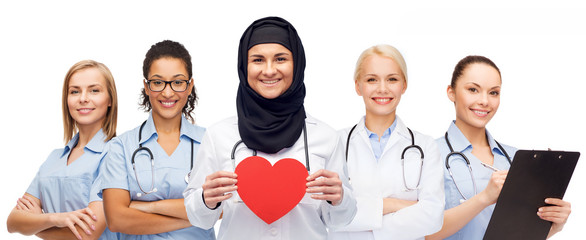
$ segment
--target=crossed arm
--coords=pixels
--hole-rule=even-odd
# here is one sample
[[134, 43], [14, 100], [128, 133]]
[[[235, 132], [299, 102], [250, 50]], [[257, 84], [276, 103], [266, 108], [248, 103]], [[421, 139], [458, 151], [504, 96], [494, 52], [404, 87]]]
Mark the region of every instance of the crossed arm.
[[37, 198], [27, 193], [23, 197], [18, 199], [17, 204], [11, 212], [8, 218], [7, 225], [8, 231], [12, 233], [17, 232], [26, 235], [35, 235], [40, 238], [45, 239], [98, 239], [106, 227], [102, 202], [98, 201], [90, 203], [88, 207], [74, 211], [59, 213], [43, 213], [41, 207], [41, 201]]
[[131, 201], [129, 191], [122, 189], [112, 189], [103, 189], [104, 208], [108, 225], [111, 231], [124, 233], [126, 234], [141, 235], [156, 234], [186, 228], [191, 226], [187, 218], [183, 199], [171, 199], [149, 202]]

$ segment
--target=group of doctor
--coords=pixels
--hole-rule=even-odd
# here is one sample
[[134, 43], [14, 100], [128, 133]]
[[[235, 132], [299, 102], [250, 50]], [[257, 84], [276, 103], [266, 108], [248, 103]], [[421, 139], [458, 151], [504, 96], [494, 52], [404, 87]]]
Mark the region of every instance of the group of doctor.
[[[269, 17], [254, 21], [245, 31], [240, 40], [238, 62], [237, 116], [223, 120], [206, 129], [194, 124], [193, 113], [198, 97], [195, 91], [190, 53], [179, 43], [167, 40], [155, 44], [148, 50], [143, 63], [143, 83], [141, 107], [149, 113], [148, 119], [134, 129], [116, 137], [117, 109], [117, 92], [112, 74], [104, 64], [89, 60], [79, 62], [70, 68], [63, 83], [62, 102], [65, 147], [53, 151], [42, 165], [33, 181], [11, 212], [7, 222], [8, 231], [50, 239], [215, 239], [214, 224], [222, 218], [217, 237], [224, 239], [482, 239], [516, 149], [497, 142], [485, 128], [496, 112], [500, 104], [501, 77], [499, 69], [490, 59], [480, 56], [467, 56], [456, 65], [447, 93], [456, 108], [456, 117], [443, 137], [436, 140], [409, 128], [396, 114], [397, 107], [408, 86], [406, 64], [399, 50], [387, 45], [378, 45], [365, 50], [357, 61], [354, 79], [356, 93], [363, 97], [366, 113], [357, 124], [338, 132], [304, 111], [305, 88], [304, 81], [305, 57], [303, 45], [294, 27], [283, 18]], [[306, 195], [286, 214], [270, 224], [265, 223], [244, 204], [237, 192], [238, 177], [234, 169], [241, 160], [253, 155], [263, 157], [272, 164], [284, 158], [296, 159], [308, 169]], [[543, 220], [553, 222], [549, 236], [561, 231], [571, 211], [570, 203], [549, 197], [536, 214]]]

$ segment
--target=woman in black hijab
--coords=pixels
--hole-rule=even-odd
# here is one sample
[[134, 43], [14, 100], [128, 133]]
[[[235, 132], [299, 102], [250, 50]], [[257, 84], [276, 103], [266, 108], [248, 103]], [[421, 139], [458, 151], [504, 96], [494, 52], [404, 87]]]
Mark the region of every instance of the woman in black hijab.
[[[267, 17], [255, 21], [245, 31], [240, 41], [238, 56], [238, 70], [240, 81], [236, 101], [238, 115], [215, 124], [207, 130], [197, 156], [198, 165], [185, 192], [185, 203], [190, 221], [193, 225], [206, 229], [211, 228], [223, 213], [218, 239], [263, 239], [267, 238], [290, 239], [326, 239], [326, 226], [343, 226], [351, 221], [356, 211], [356, 203], [350, 193], [345, 172], [343, 152], [337, 148], [336, 132], [329, 126], [305, 113], [304, 105], [305, 89], [304, 80], [305, 56], [302, 43], [294, 27], [284, 19], [277, 17]], [[252, 200], [244, 197], [244, 182], [237, 186], [239, 179], [243, 181], [244, 176], [238, 177], [234, 172], [236, 166], [252, 155], [256, 155], [265, 159], [273, 166], [280, 160], [293, 159], [309, 176], [302, 180], [301, 200], [293, 202], [288, 211], [267, 217], [262, 207], [258, 208], [255, 200], [271, 199], [268, 205], [290, 202], [285, 196], [291, 191], [280, 185], [279, 181], [290, 182], [298, 179], [267, 179], [257, 187]], [[285, 171], [294, 171], [292, 167]]]

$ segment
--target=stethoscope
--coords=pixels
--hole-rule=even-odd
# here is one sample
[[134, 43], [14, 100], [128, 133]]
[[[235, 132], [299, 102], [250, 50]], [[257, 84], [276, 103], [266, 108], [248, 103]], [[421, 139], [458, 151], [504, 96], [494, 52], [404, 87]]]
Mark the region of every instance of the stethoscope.
[[[138, 197], [145, 195], [152, 193], [157, 192], [157, 188], [154, 185], [155, 178], [154, 165], [154, 159], [153, 155], [151, 151], [148, 147], [143, 147], [141, 142], [140, 144], [141, 139], [142, 131], [147, 121], [144, 121], [141, 125], [139, 131], [139, 146], [134, 152], [132, 156], [131, 161], [137, 184], [142, 193], [139, 192], [135, 195]], [[135, 166], [135, 157], [137, 153], [143, 150], [147, 152], [150, 158], [151, 164], [151, 169], [152, 179], [150, 189], [149, 191], [145, 191], [142, 187], [139, 181]], [[193, 140], [191, 140], [191, 156], [190, 171], [185, 177], [184, 181], [188, 184], [191, 171], [193, 169], [193, 165], [194, 145]]]
[[[401, 161], [403, 173], [402, 175], [405, 188], [405, 191], [413, 191], [418, 189], [420, 183], [422, 172], [424, 157], [424, 153], [421, 147], [420, 146], [415, 144], [413, 132], [408, 128], [407, 128], [410, 134], [412, 142], [412, 144], [404, 148], [401, 155]], [[420, 168], [417, 185], [413, 188], [410, 188], [407, 184], [405, 173], [405, 167], [404, 158], [405, 154], [408, 150], [414, 148], [418, 150], [421, 158], [421, 163]], [[349, 147], [351, 135], [354, 130], [357, 126], [358, 125], [354, 125], [351, 129], [348, 135], [346, 145], [345, 154], [346, 160], [346, 164], [348, 161], [348, 157]], [[349, 179], [350, 181], [350, 176]]]
[[[309, 158], [309, 154], [307, 140], [307, 133], [305, 123], [303, 125], [303, 130], [304, 148], [305, 152], [306, 168], [309, 173], [310, 171]], [[235, 143], [231, 152], [231, 159], [234, 170], [236, 168], [236, 164], [235, 155], [237, 148], [244, 141], [240, 140]], [[252, 156], [257, 156], [257, 151], [251, 148], [252, 152]]]
[[[446, 167], [450, 175], [451, 179], [452, 179], [457, 190], [462, 197], [461, 202], [468, 200], [459, 188], [454, 178], [449, 162], [449, 158], [454, 155], [459, 155], [466, 162], [470, 175], [473, 185], [474, 191], [474, 195], [478, 194], [477, 193], [477, 188], [475, 180], [469, 159], [462, 152], [458, 152], [454, 151], [448, 137], [448, 132], [446, 132], [444, 137], [447, 144], [449, 148], [450, 152], [446, 157], [445, 162]], [[507, 159], [510, 165], [512, 162], [508, 154], [501, 145], [502, 144], [498, 143], [495, 139], [495, 141], [498, 147], [503, 153]]]

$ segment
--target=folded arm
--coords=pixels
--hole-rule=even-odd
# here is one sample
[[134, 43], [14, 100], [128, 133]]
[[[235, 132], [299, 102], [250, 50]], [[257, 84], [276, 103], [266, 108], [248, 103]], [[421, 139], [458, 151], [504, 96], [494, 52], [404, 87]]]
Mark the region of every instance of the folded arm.
[[104, 208], [108, 225], [111, 231], [135, 235], [142, 235], [155, 234], [173, 231], [185, 228], [192, 226], [189, 221], [176, 217], [144, 212], [140, 210], [131, 207], [130, 196], [128, 190], [111, 188], [111, 189], [103, 189]]
[[56, 213], [43, 213], [41, 209], [41, 203], [39, 199], [27, 193], [23, 197], [18, 200], [17, 205], [12, 211], [7, 222], [7, 227], [9, 232], [17, 232], [26, 235], [35, 235], [43, 239], [98, 239], [106, 226], [101, 202], [92, 202], [89, 207], [70, 212]]

